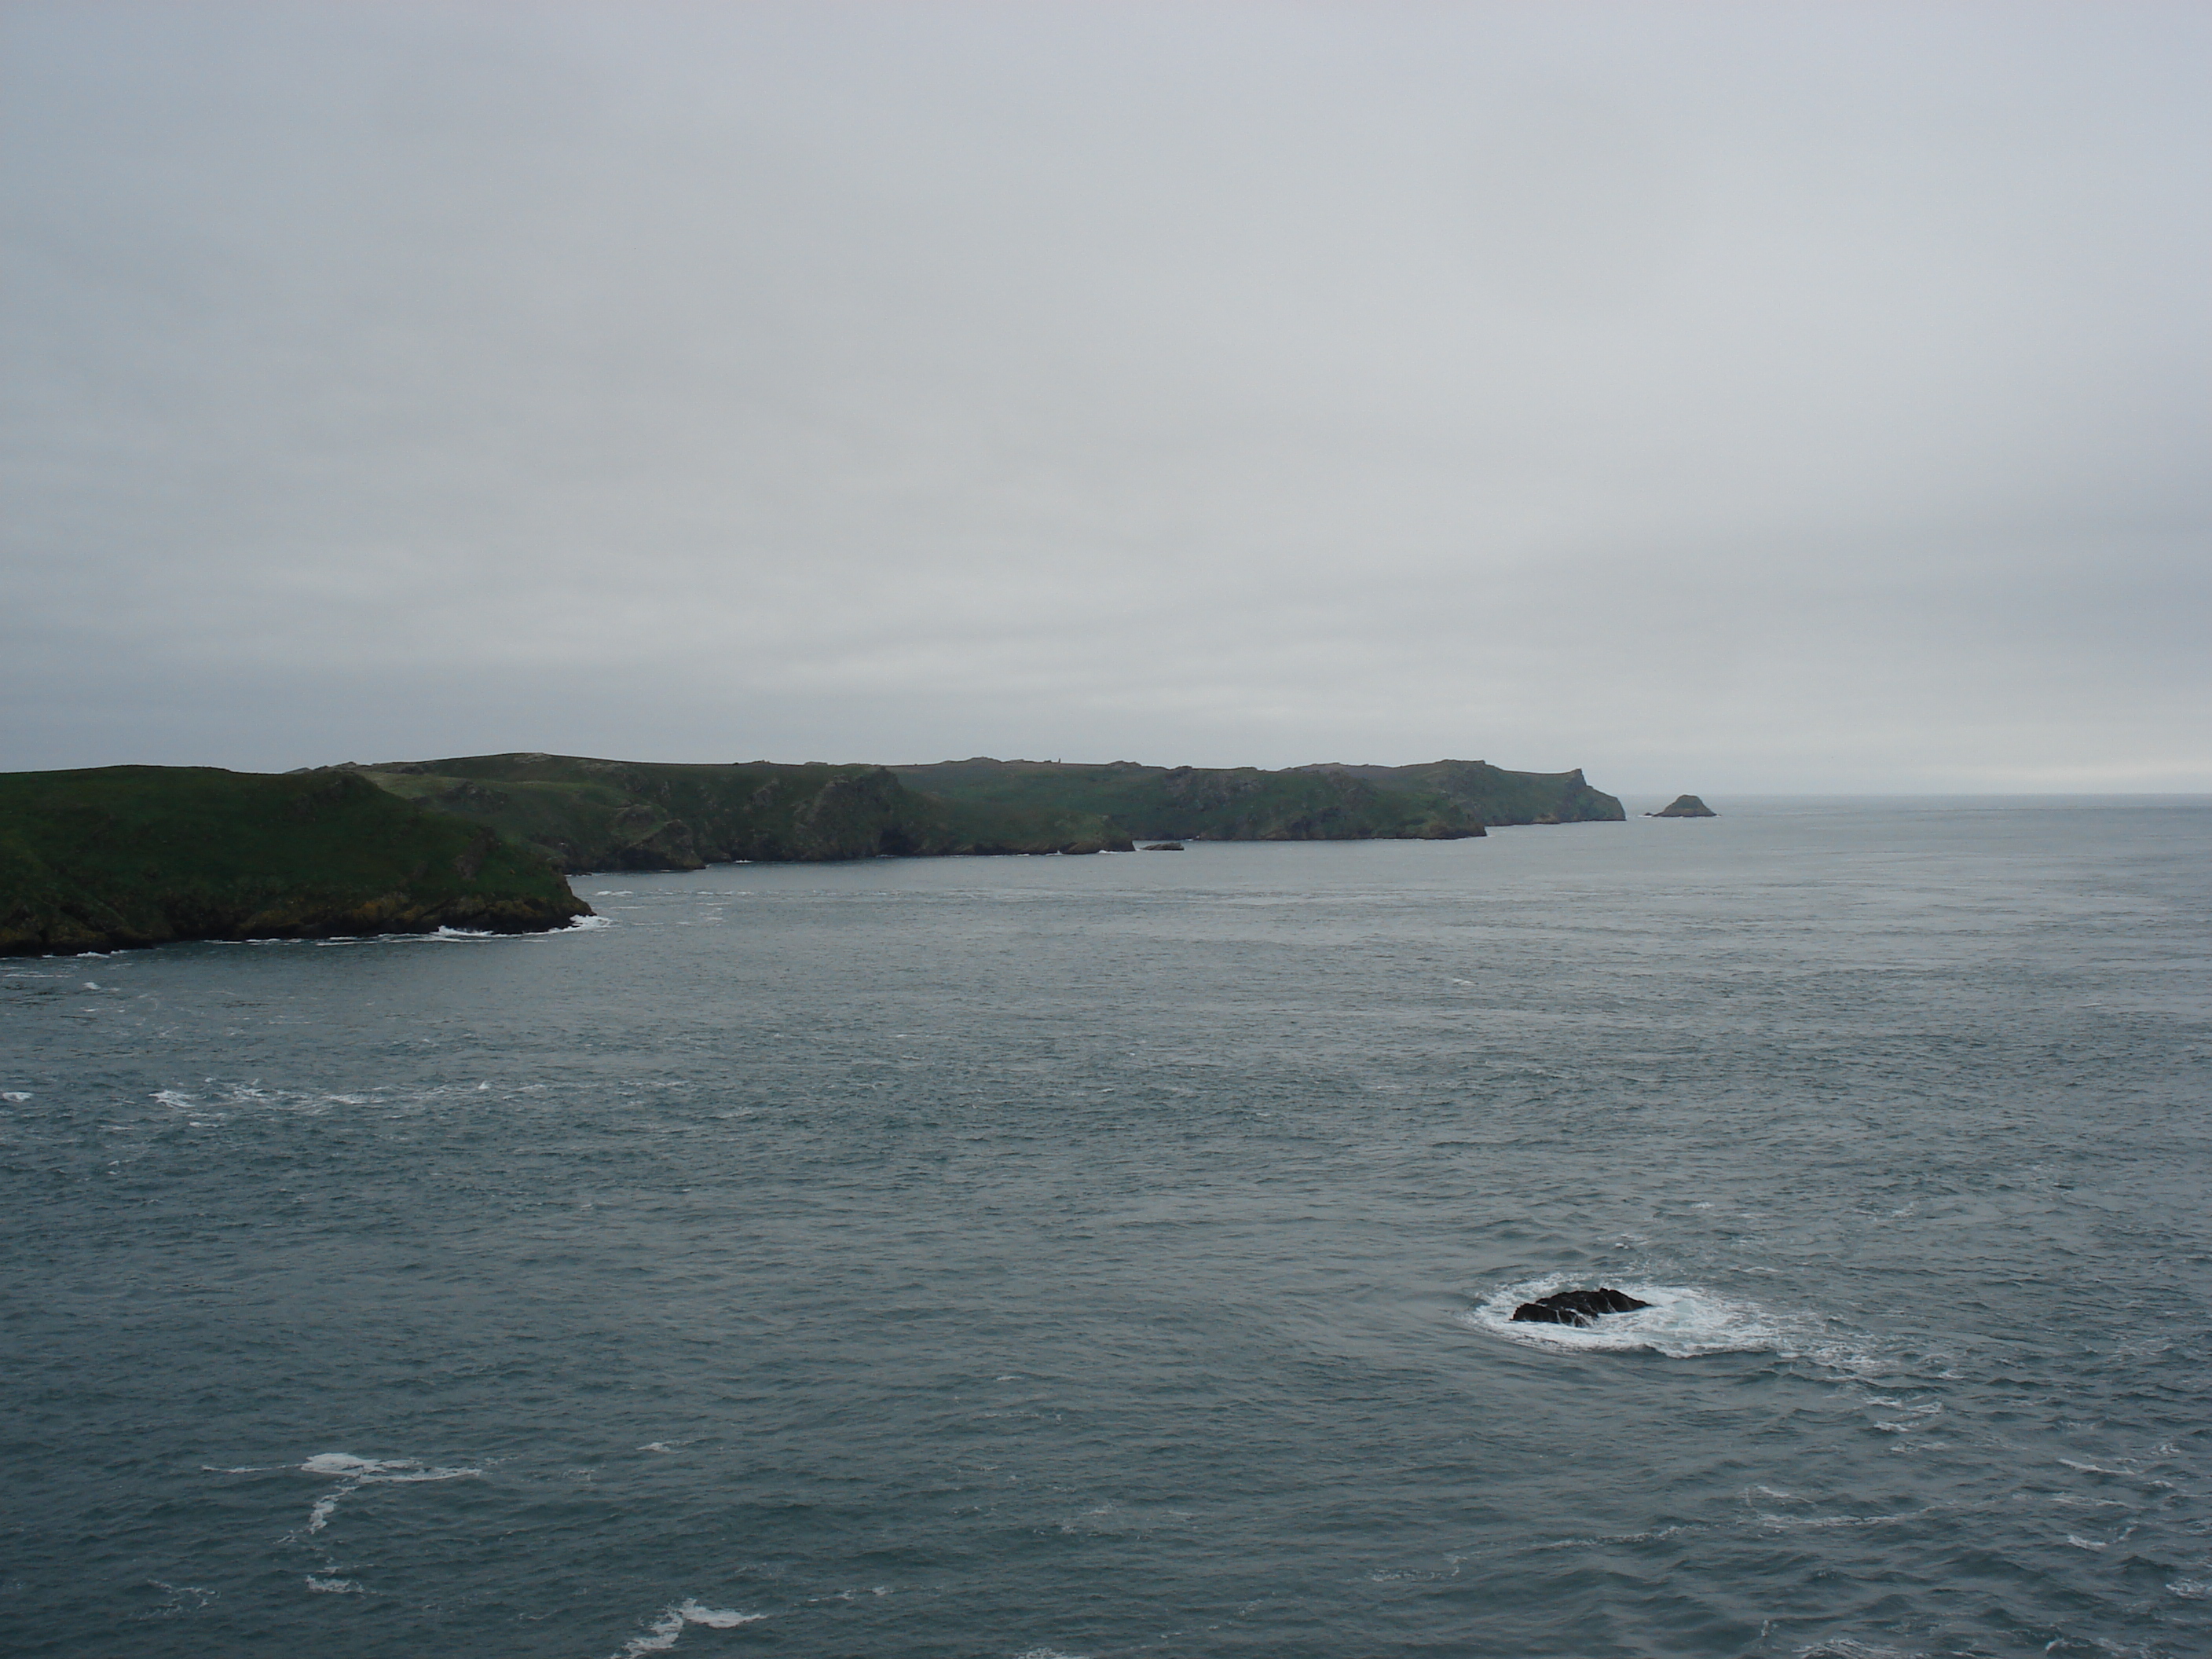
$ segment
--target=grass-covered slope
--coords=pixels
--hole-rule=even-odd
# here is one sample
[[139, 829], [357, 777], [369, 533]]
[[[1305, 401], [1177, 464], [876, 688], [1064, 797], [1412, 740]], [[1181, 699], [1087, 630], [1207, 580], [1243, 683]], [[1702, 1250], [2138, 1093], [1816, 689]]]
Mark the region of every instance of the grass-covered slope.
[[1618, 799], [1589, 787], [1580, 769], [1556, 775], [1509, 771], [1485, 763], [1443, 760], [1395, 768], [1328, 763], [1297, 769], [1301, 771], [1364, 780], [1386, 790], [1421, 796], [1443, 795], [1485, 823], [1494, 825], [1559, 824], [1567, 823], [1624, 821], [1626, 812]]
[[1322, 770], [1265, 771], [1255, 769], [1161, 768], [1130, 763], [1091, 765], [981, 758], [890, 769], [915, 788], [975, 809], [1097, 814], [1129, 837], [1251, 841], [1466, 837], [1484, 834], [1482, 821], [1441, 792], [1408, 788], [1386, 789], [1362, 777]]
[[680, 870], [741, 860], [807, 861], [952, 854], [1091, 853], [1129, 844], [1096, 813], [1019, 805], [1001, 809], [917, 794], [882, 767], [749, 763], [723, 765], [636, 763], [528, 753], [386, 763], [360, 769], [378, 786], [422, 805], [489, 826], [541, 848], [564, 870]]
[[79, 951], [198, 939], [313, 937], [456, 927], [514, 932], [552, 928], [589, 911], [547, 860], [486, 828], [421, 810], [347, 771], [264, 775], [201, 768], [128, 767], [0, 775], [0, 955]]

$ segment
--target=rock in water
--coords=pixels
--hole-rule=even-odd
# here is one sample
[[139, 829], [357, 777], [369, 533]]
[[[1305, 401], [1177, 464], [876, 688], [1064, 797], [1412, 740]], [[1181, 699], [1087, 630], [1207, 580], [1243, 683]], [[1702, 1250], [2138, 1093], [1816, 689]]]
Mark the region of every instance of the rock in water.
[[1141, 849], [1145, 851], [1185, 851], [1184, 844], [1179, 841], [1168, 841], [1145, 845]]
[[1596, 1316], [1632, 1311], [1653, 1305], [1611, 1287], [1563, 1291], [1518, 1306], [1511, 1316], [1514, 1322], [1545, 1322], [1584, 1327], [1593, 1326]]
[[1644, 815], [1659, 817], [1714, 817], [1718, 816], [1696, 795], [1686, 793], [1680, 796], [1668, 806], [1657, 812]]

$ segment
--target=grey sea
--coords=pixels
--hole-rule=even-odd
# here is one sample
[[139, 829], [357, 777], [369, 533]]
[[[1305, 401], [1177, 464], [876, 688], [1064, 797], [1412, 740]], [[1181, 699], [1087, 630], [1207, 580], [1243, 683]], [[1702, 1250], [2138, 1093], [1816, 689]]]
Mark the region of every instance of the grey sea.
[[[557, 936], [207, 945], [5, 964], [1, 1000], [0, 1651], [77, 1656], [1813, 1656], [2212, 1655], [2212, 801], [2179, 799], [1726, 801], [1720, 819], [1505, 830], [1474, 842], [1192, 846], [1185, 854], [766, 866], [577, 880], [605, 921]], [[1585, 1330], [1511, 1322], [1521, 1299], [1602, 1284], [1652, 1304]]]

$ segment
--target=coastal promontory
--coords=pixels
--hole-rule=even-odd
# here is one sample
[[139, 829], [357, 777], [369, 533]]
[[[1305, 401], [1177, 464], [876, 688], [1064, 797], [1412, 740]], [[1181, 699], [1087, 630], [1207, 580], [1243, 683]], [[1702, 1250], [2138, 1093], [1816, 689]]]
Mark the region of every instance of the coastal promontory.
[[556, 928], [591, 912], [544, 857], [490, 829], [417, 807], [350, 772], [246, 775], [210, 768], [125, 767], [0, 775], [0, 956], [72, 952], [185, 940], [325, 937], [455, 928], [514, 933]]
[[1205, 842], [1455, 840], [1485, 836], [1486, 826], [1620, 820], [1621, 805], [1574, 772], [1535, 775], [1455, 760], [1401, 767], [1325, 764], [1278, 769], [974, 759], [923, 765], [647, 763], [525, 752], [249, 774], [202, 768], [137, 766], [0, 775], [0, 955], [73, 951], [196, 939], [318, 937], [456, 928], [515, 933], [555, 927], [586, 913], [562, 872], [696, 870], [710, 864], [953, 855], [1095, 854]]

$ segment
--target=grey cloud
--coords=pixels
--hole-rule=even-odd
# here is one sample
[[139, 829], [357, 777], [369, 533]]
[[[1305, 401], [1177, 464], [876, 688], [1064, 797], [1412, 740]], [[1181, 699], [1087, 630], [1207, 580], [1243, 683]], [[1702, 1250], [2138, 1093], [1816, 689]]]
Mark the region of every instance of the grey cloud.
[[0, 765], [187, 759], [248, 766], [526, 746], [660, 757], [913, 758], [996, 751], [1226, 763], [1476, 756], [1642, 788], [2212, 787], [2200, 623], [2206, 613], [2207, 24], [2193, 9], [1590, 6], [406, 8], [15, 8], [3, 26], [22, 92], [5, 113], [10, 497]]

